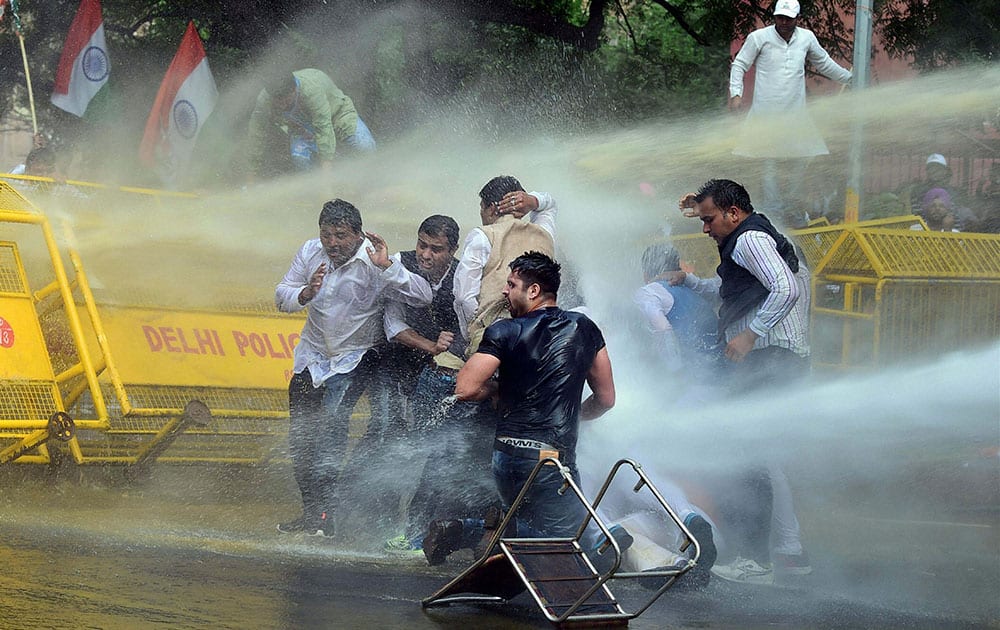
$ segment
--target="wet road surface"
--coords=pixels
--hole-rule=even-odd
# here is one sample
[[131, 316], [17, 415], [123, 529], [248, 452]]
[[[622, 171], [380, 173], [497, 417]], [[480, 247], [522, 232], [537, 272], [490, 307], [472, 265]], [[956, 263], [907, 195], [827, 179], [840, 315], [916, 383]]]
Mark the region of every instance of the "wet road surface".
[[[418, 603], [467, 566], [472, 556], [458, 556], [442, 567], [427, 567], [422, 557], [359, 549], [357, 545], [277, 533], [273, 522], [294, 510], [293, 494], [283, 483], [260, 484], [274, 475], [242, 469], [227, 472], [199, 467], [155, 470], [150, 480], [128, 484], [97, 477], [88, 469], [78, 479], [48, 481], [33, 472], [0, 475], [0, 564], [0, 628], [551, 628], [526, 594], [501, 607], [460, 605], [424, 611]], [[864, 555], [830, 558], [816, 545], [815, 574], [779, 588], [714, 581], [703, 591], [670, 590], [630, 628], [734, 628], [738, 627], [935, 628], [998, 627], [997, 604], [987, 593], [997, 593], [998, 556], [985, 560], [986, 569], [969, 562], [920, 566], [912, 558]], [[645, 598], [648, 592], [630, 583], [613, 588], [624, 600]], [[893, 582], [892, 595], [883, 597], [871, 592], [887, 581]], [[966, 591], [968, 599], [948, 595]]]

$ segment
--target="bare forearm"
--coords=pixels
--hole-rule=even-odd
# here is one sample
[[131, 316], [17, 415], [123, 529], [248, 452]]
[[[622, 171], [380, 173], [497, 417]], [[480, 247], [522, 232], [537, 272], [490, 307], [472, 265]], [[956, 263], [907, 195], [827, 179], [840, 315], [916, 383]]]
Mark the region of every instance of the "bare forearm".
[[457, 383], [455, 393], [458, 400], [476, 402], [489, 399], [496, 395], [498, 389], [496, 381], [490, 380], [477, 387], [467, 384], [463, 387], [463, 383]]
[[495, 395], [498, 389], [498, 384], [491, 378], [501, 362], [496, 357], [476, 352], [463, 366], [456, 377], [456, 384], [455, 395], [459, 400], [468, 401], [482, 401]]
[[600, 417], [613, 407], [613, 402], [609, 403], [598, 398], [595, 394], [591, 394], [582, 404], [581, 409], [581, 420], [592, 420]]
[[392, 340], [408, 347], [430, 354], [435, 354], [435, 342], [424, 337], [411, 328], [403, 331], [396, 335]]

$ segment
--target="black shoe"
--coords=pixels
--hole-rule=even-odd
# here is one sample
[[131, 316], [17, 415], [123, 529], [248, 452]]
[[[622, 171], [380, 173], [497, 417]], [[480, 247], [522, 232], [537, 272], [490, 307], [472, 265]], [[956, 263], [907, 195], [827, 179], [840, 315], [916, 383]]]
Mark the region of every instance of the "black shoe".
[[436, 566], [444, 563], [448, 555], [460, 548], [463, 532], [463, 523], [458, 520], [435, 520], [430, 523], [428, 531], [423, 540], [423, 552], [430, 566]]
[[[505, 512], [499, 507], [494, 505], [488, 508], [484, 516], [484, 534], [473, 550], [474, 554], [476, 558], [482, 557], [489, 549], [490, 544], [497, 530], [505, 517]], [[516, 537], [516, 520], [512, 519], [509, 523], [503, 535], [505, 537]]]
[[307, 536], [329, 538], [333, 538], [335, 531], [333, 520], [329, 518], [327, 513], [323, 512], [319, 518], [307, 524], [305, 531]]
[[294, 520], [283, 523], [279, 523], [277, 526], [277, 530], [281, 533], [290, 534], [301, 533], [306, 531], [309, 521], [304, 514]]
[[691, 588], [703, 588], [710, 582], [711, 570], [717, 560], [717, 549], [715, 545], [711, 526], [701, 515], [693, 514], [684, 523], [692, 535], [699, 542], [700, 554], [697, 565], [687, 572], [680, 582]]

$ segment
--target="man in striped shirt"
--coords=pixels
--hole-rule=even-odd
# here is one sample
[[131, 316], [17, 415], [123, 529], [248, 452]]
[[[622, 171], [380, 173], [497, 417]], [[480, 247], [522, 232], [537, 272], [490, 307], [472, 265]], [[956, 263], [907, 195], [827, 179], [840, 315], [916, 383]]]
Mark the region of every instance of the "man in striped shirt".
[[[726, 378], [740, 391], [785, 387], [809, 373], [808, 319], [809, 293], [808, 271], [796, 255], [792, 244], [761, 214], [755, 212], [745, 187], [731, 180], [713, 179], [680, 200], [680, 208], [685, 215], [700, 218], [704, 231], [718, 243], [721, 261], [715, 278], [705, 279], [678, 271], [670, 280], [702, 294], [717, 293], [722, 301], [719, 311], [720, 340], [725, 342], [724, 354], [733, 370]], [[740, 494], [754, 497], [742, 520], [744, 544], [741, 555], [728, 565], [717, 565], [712, 571], [721, 578], [744, 582], [773, 583], [775, 568], [787, 576], [811, 573], [808, 557], [801, 545], [799, 524], [795, 515], [790, 486], [779, 464], [772, 462], [752, 467], [745, 477], [743, 485], [734, 489]], [[769, 548], [769, 538], [773, 536], [773, 548]]]
[[718, 242], [721, 263], [714, 278], [703, 279], [679, 271], [672, 280], [700, 294], [716, 294], [723, 300], [719, 311], [721, 340], [725, 342], [724, 354], [733, 364], [739, 388], [746, 391], [768, 384], [782, 384], [809, 372], [808, 318], [809, 292], [808, 272], [796, 255], [792, 244], [778, 232], [765, 216], [755, 212], [745, 187], [731, 180], [713, 179], [703, 185], [698, 193], [688, 193], [680, 201], [681, 210], [702, 220], [704, 232]]

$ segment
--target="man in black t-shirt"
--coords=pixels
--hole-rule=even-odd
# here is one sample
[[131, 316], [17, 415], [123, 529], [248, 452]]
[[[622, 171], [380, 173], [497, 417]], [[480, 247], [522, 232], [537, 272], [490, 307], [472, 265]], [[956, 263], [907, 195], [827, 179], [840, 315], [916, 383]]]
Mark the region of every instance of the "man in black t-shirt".
[[[457, 375], [456, 394], [459, 400], [483, 400], [497, 394], [499, 416], [491, 468], [505, 509], [510, 507], [538, 460], [556, 455], [578, 481], [575, 453], [580, 418], [587, 420], [598, 418], [615, 404], [615, 390], [610, 362], [602, 333], [586, 315], [557, 308], [556, 299], [560, 282], [559, 265], [545, 254], [529, 252], [512, 261], [504, 293], [512, 319], [498, 321], [487, 328], [480, 346]], [[555, 467], [546, 467], [538, 477], [518, 515], [519, 536], [572, 536], [582, 521], [586, 511], [572, 493], [558, 494], [563, 481]], [[589, 385], [593, 393], [581, 402], [584, 383]]]

